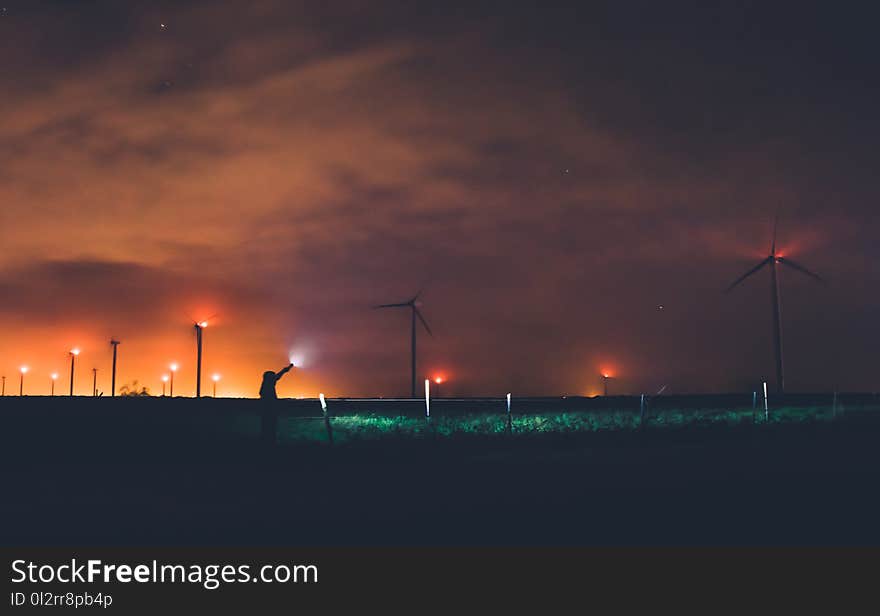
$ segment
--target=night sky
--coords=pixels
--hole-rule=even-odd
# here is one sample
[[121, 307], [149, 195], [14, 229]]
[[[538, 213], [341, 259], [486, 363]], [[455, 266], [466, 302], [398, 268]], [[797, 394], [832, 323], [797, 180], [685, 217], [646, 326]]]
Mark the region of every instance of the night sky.
[[66, 391], [67, 350], [81, 346], [77, 392], [91, 393], [91, 367], [99, 367], [99, 388], [109, 393], [110, 336], [121, 338], [118, 384], [139, 380], [156, 394], [169, 361], [180, 362], [175, 393], [193, 393], [195, 349], [191, 320], [207, 318], [205, 373], [222, 373], [220, 394], [256, 396], [262, 370], [282, 368], [291, 350], [305, 355], [305, 369], [279, 384], [279, 395], [401, 395], [409, 390], [409, 321], [406, 311], [371, 311], [372, 304], [404, 301], [423, 288], [422, 309], [436, 337], [420, 332], [419, 375], [446, 374], [445, 395], [591, 394], [600, 391], [600, 371], [613, 373], [612, 393], [750, 390], [773, 375], [769, 272], [764, 270], [728, 295], [723, 288], [766, 254], [777, 209], [781, 251], [828, 278], [825, 287], [792, 270], [780, 271], [788, 389], [875, 391], [880, 383], [877, 147], [880, 142], [877, 13], [826, 3], [736, 3], [582, 2], [575, 8], [540, 2], [157, 2], [5, 0], [0, 16], [0, 369], [17, 394], [19, 365], [28, 364], [27, 393], [48, 393], [50, 372], [60, 372], [59, 391]]

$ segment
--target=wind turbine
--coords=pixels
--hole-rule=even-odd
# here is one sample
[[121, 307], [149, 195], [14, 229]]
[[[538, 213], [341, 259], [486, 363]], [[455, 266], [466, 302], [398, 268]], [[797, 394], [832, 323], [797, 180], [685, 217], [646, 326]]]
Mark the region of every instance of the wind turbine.
[[770, 265], [771, 279], [771, 295], [773, 315], [773, 326], [776, 367], [776, 379], [778, 391], [782, 393], [785, 389], [781, 313], [780, 296], [777, 269], [777, 265], [785, 265], [802, 273], [819, 282], [825, 282], [820, 276], [777, 252], [776, 241], [778, 218], [777, 213], [774, 223], [769, 255], [733, 282], [726, 290], [727, 293], [748, 278], [766, 266]]
[[429, 335], [433, 337], [432, 331], [424, 318], [418, 308], [422, 304], [418, 300], [421, 294], [421, 290], [416, 296], [405, 302], [379, 305], [373, 307], [374, 309], [395, 308], [400, 308], [407, 307], [411, 309], [411, 397], [416, 398], [416, 335], [417, 331], [416, 318], [420, 321]]

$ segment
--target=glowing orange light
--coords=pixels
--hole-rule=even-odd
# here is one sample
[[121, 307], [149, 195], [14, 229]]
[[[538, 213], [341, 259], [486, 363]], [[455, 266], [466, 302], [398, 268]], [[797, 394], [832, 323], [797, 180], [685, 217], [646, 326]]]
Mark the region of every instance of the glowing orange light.
[[174, 363], [170, 364], [169, 368], [172, 372], [176, 372], [178, 369], [178, 365], [177, 363]]
[[57, 380], [59, 375], [56, 373], [52, 373], [51, 375], [51, 379], [53, 380]]
[[214, 382], [218, 382], [221, 378], [221, 375], [217, 374], [212, 375], [212, 379]]
[[200, 325], [198, 326], [204, 329], [205, 328], [208, 326], [208, 322], [207, 321], [203, 321], [197, 325]]
[[28, 366], [21, 366], [20, 370], [22, 374], [24, 374], [28, 372], [29, 368]]
[[433, 379], [436, 384], [440, 384], [444, 382], [445, 379], [441, 376], [437, 376]]
[[72, 348], [70, 352], [72, 355], [77, 356], [80, 354], [80, 349], [78, 348]]
[[162, 375], [161, 380], [164, 382], [168, 382], [169, 380], [169, 376], [167, 375]]

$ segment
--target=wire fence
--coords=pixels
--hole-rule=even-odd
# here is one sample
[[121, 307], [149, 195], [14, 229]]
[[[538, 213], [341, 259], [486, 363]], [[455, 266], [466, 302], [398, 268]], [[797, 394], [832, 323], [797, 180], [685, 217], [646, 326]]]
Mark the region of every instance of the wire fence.
[[461, 398], [417, 399], [354, 399], [346, 398], [281, 400], [271, 405], [252, 399], [174, 398], [0, 397], [0, 414], [4, 419], [3, 438], [13, 447], [23, 435], [59, 444], [139, 441], [162, 444], [259, 439], [263, 426], [262, 416], [268, 407], [277, 416], [277, 437], [280, 442], [342, 442], [384, 439], [452, 438], [550, 435], [659, 429], [671, 427], [732, 426], [833, 421], [855, 413], [880, 417], [880, 396], [872, 393], [769, 395], [765, 402], [762, 391], [743, 394], [694, 396], [533, 397]]

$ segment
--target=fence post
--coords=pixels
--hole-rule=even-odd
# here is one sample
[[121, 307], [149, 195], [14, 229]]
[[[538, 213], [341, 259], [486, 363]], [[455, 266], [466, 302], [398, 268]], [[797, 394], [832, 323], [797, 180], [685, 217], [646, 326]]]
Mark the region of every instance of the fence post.
[[436, 438], [436, 433], [433, 429], [431, 421], [430, 410], [430, 380], [425, 378], [425, 406], [426, 428], [428, 432], [428, 436], [431, 438]]
[[753, 389], [752, 404], [753, 411], [752, 416], [753, 424], [757, 423], [757, 417], [756, 413], [757, 407], [757, 391]]
[[328, 408], [326, 402], [324, 394], [320, 392], [319, 396], [320, 402], [322, 409], [325, 427], [328, 439], [329, 445], [333, 446], [333, 434], [329, 416], [328, 412]]
[[425, 397], [426, 419], [426, 423], [430, 424], [430, 380], [426, 378], [424, 382], [425, 384]]
[[764, 406], [765, 415], [764, 417], [765, 423], [769, 421], [769, 411], [768, 400], [767, 385], [766, 380], [763, 384]]
[[645, 395], [641, 393], [640, 400], [640, 420], [639, 424], [640, 428], [644, 425], [645, 415]]

